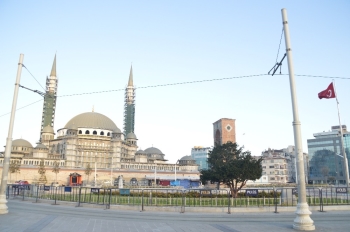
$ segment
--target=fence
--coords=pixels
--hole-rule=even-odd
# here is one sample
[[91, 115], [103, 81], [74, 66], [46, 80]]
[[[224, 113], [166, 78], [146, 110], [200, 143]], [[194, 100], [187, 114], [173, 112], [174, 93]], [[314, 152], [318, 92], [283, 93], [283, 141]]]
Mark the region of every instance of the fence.
[[[173, 207], [181, 207], [181, 212], [185, 212], [185, 207], [216, 207], [227, 208], [227, 212], [231, 213], [231, 207], [273, 207], [276, 214], [280, 206], [296, 206], [298, 197], [298, 192], [296, 188], [274, 188], [242, 189], [233, 197], [231, 192], [225, 189], [221, 190], [207, 189], [187, 189], [187, 190], [172, 188], [142, 188], [128, 189], [106, 188], [75, 187], [65, 186], [53, 187], [55, 186], [31, 185], [8, 185], [7, 190], [7, 198], [24, 200], [29, 199], [34, 199], [38, 203], [41, 199], [52, 200], [54, 206], [59, 201], [76, 202], [78, 207], [82, 204], [95, 204], [105, 206], [107, 210], [112, 205], [124, 205], [141, 206], [141, 211], [150, 206]], [[322, 212], [325, 205], [350, 205], [348, 193], [349, 189], [345, 187], [325, 187], [323, 188], [306, 188], [307, 201], [310, 206], [319, 206]]]

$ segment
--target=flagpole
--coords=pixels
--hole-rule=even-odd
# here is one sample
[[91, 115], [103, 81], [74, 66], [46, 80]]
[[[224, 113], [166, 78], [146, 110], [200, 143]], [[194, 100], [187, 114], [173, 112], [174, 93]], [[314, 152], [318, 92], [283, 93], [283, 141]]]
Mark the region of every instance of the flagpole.
[[315, 230], [315, 226], [313, 221], [310, 217], [311, 213], [309, 206], [306, 200], [306, 189], [305, 176], [303, 155], [301, 133], [301, 124], [299, 120], [296, 92], [295, 86], [292, 53], [289, 31], [289, 23], [287, 17], [287, 13], [286, 9], [282, 9], [282, 16], [284, 33], [288, 65], [290, 85], [292, 105], [293, 115], [293, 120], [294, 138], [297, 162], [298, 184], [298, 200], [296, 212], [296, 217], [294, 220], [293, 228], [297, 230]]
[[348, 162], [345, 150], [343, 138], [343, 131], [340, 116], [339, 106], [339, 102], [337, 96], [336, 88], [335, 86], [335, 82], [333, 79], [333, 83], [334, 89], [337, 105], [338, 114], [339, 124], [340, 133], [341, 151], [343, 156], [344, 162], [344, 169], [346, 177], [345, 176], [346, 182], [347, 187], [349, 187], [349, 175]]

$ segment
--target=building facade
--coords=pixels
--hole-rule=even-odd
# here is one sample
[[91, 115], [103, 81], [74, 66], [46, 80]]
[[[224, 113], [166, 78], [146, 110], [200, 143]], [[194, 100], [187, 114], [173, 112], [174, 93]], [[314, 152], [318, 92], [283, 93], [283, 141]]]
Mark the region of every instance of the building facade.
[[[23, 167], [28, 167], [39, 166], [41, 161], [49, 168], [57, 164], [64, 169], [74, 170], [79, 171], [81, 176], [88, 167], [100, 170], [109, 170], [130, 171], [138, 175], [144, 176], [154, 171], [168, 173], [175, 173], [175, 167], [177, 172], [199, 179], [198, 165], [186, 156], [186, 162], [183, 162], [179, 165], [168, 163], [163, 153], [158, 148], [152, 147], [142, 150], [138, 150], [137, 142], [138, 140], [134, 132], [135, 116], [135, 89], [133, 85], [133, 74], [131, 68], [127, 87], [125, 93], [124, 134], [110, 118], [100, 113], [94, 112], [86, 112], [75, 116], [68, 121], [64, 127], [57, 130], [56, 138], [53, 127], [54, 125], [54, 116], [56, 109], [57, 78], [56, 71], [56, 57], [55, 55], [50, 77], [47, 81], [47, 90], [44, 102], [40, 140], [34, 148], [26, 139], [17, 139], [12, 142], [11, 155], [11, 162], [17, 162]], [[3, 155], [0, 154], [0, 165], [3, 166]], [[33, 179], [32, 182], [39, 181]]]
[[226, 143], [229, 142], [235, 143], [236, 141], [235, 123], [235, 119], [223, 118], [213, 123], [213, 127], [214, 147], [216, 144], [221, 145]]
[[208, 169], [208, 162], [207, 162], [209, 155], [208, 155], [211, 148], [210, 147], [194, 146], [195, 147], [191, 149], [191, 156], [199, 166], [199, 170], [204, 170]]
[[[309, 158], [309, 183], [312, 184], [328, 183], [337, 184], [346, 184], [345, 179], [344, 162], [341, 145], [340, 128], [339, 126], [332, 126], [330, 131], [326, 132], [322, 132], [313, 134], [314, 139], [307, 139]], [[343, 139], [345, 151], [348, 160], [350, 157], [349, 151], [350, 147], [350, 132], [347, 131], [346, 125], [342, 125], [343, 135]]]

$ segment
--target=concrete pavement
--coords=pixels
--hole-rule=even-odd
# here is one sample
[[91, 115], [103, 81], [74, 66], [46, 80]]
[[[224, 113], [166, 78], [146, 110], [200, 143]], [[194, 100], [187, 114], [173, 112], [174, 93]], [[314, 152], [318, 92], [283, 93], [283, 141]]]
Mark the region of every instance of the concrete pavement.
[[[295, 214], [291, 212], [283, 212], [275, 214], [271, 212], [257, 213], [195, 213], [189, 212], [183, 213], [173, 212], [135, 211], [119, 210], [99, 208], [81, 207], [75, 207], [67, 205], [53, 205], [45, 203], [33, 203], [29, 201], [10, 200], [7, 204], [9, 208], [9, 213], [4, 215], [0, 215], [0, 232], [21, 232], [19, 231], [31, 232], [37, 231], [44, 232], [84, 231], [89, 232], [123, 231], [138, 232], [176, 232], [180, 231], [187, 232], [199, 231], [214, 232], [232, 232], [257, 231], [261, 232], [284, 231], [293, 231], [292, 226]], [[313, 211], [311, 217], [314, 221], [316, 226], [316, 231], [349, 231], [349, 225], [350, 211], [331, 211], [323, 212]]]

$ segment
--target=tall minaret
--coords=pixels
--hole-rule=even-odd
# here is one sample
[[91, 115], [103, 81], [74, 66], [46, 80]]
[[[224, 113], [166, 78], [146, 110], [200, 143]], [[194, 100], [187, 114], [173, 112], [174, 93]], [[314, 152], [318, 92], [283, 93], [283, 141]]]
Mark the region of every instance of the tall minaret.
[[133, 85], [133, 73], [132, 66], [131, 66], [129, 78], [128, 85], [125, 90], [125, 99], [124, 118], [124, 133], [125, 137], [131, 132], [135, 133], [134, 132], [135, 116], [135, 89]]
[[54, 121], [56, 105], [57, 91], [57, 87], [58, 81], [56, 71], [56, 55], [55, 55], [52, 67], [51, 73], [49, 79], [47, 76], [46, 83], [46, 95], [44, 96], [44, 100], [42, 118], [41, 128], [40, 139], [41, 142], [48, 141], [49, 139], [53, 139], [54, 132], [53, 127], [54, 129]]

